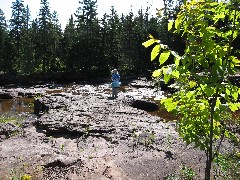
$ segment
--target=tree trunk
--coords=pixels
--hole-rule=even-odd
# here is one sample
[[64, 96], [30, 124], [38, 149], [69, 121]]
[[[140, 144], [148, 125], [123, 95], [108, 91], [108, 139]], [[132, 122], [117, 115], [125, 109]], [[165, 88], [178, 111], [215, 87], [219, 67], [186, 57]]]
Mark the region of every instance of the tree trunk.
[[213, 131], [214, 125], [213, 127], [214, 115], [214, 110], [215, 108], [218, 95], [218, 87], [216, 90], [215, 97], [211, 100], [209, 101], [210, 107], [210, 126], [209, 143], [209, 149], [207, 149], [207, 154], [206, 152], [207, 158], [206, 163], [205, 176], [205, 180], [210, 180], [211, 174], [211, 169], [213, 158]]

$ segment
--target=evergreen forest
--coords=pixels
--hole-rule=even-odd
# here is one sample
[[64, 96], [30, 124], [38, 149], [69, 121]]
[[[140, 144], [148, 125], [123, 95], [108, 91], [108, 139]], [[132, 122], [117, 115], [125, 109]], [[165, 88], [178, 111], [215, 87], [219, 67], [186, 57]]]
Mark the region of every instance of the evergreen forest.
[[[122, 140], [131, 141], [132, 145], [125, 144], [120, 148], [133, 146], [133, 151], [140, 145], [146, 146], [146, 151], [150, 150], [155, 153], [152, 159], [156, 157], [155, 150], [160, 153], [171, 162], [184, 154], [182, 150], [180, 155], [175, 155], [175, 150], [172, 144], [177, 144], [178, 136], [168, 135], [170, 127], [175, 128], [186, 145], [194, 144], [193, 148], [198, 148], [205, 153], [205, 157], [191, 150], [188, 157], [200, 161], [205, 161], [205, 179], [209, 180], [218, 177], [225, 179], [239, 178], [240, 161], [239, 142], [240, 122], [239, 118], [240, 100], [239, 68], [240, 64], [240, 9], [239, 0], [224, 1], [216, 0], [163, 0], [164, 7], [144, 7], [135, 13], [131, 11], [125, 14], [119, 12], [112, 6], [102, 17], [98, 17], [98, 0], [80, 0], [75, 12], [70, 16], [66, 26], [60, 23], [57, 11], [52, 11], [48, 0], [40, 0], [38, 15], [35, 19], [31, 17], [31, 11], [23, 0], [12, 0], [12, 16], [7, 20], [0, 5], [0, 86], [2, 82], [1, 77], [29, 77], [33, 79], [37, 77], [42, 77], [54, 82], [54, 78], [62, 77], [66, 80], [92, 80], [101, 78], [110, 79], [111, 70], [117, 68], [122, 78], [136, 78], [142, 76], [153, 79], [154, 85], [159, 85], [164, 93], [153, 100], [160, 104], [147, 103], [154, 97], [142, 95], [137, 98], [144, 98], [143, 102], [128, 96], [131, 101], [131, 106], [136, 109], [133, 104], [137, 103], [146, 106], [153, 106], [165, 111], [173, 113], [178, 120], [170, 125], [164, 119], [151, 121], [148, 116], [144, 117], [145, 113], [139, 112], [135, 114], [126, 109], [122, 112], [121, 108], [125, 107], [125, 99], [115, 100], [110, 103], [101, 97], [95, 96], [85, 97], [87, 93], [76, 86], [72, 87], [70, 95], [65, 97], [64, 101], [52, 99], [47, 101], [38, 94], [34, 100], [34, 112], [49, 114], [45, 117], [37, 119], [36, 128], [46, 128], [49, 133], [72, 133], [76, 139], [90, 136], [98, 138], [100, 133], [105, 134], [102, 139], [108, 141], [117, 146]], [[193, 179], [194, 174], [182, 161], [184, 172], [187, 178], [182, 179]], [[56, 129], [52, 130], [52, 121], [47, 122], [47, 118], [52, 119], [56, 117]], [[107, 166], [101, 176], [112, 177], [105, 174], [110, 166]], [[114, 105], [121, 110], [121, 115], [117, 115]], [[77, 149], [81, 151], [86, 147], [76, 144]], [[116, 121], [116, 128], [122, 132], [119, 136], [113, 133], [119, 133], [113, 125]], [[150, 8], [156, 9], [155, 16], [150, 13]], [[159, 123], [161, 128], [148, 128], [159, 125], [153, 123]], [[169, 179], [176, 179], [174, 174], [170, 174]], [[48, 167], [54, 165], [55, 161], [45, 165]], [[60, 144], [61, 153], [64, 149], [64, 144]], [[167, 131], [162, 134], [157, 131], [162, 131], [166, 127]], [[88, 156], [88, 160], [95, 160], [93, 156]], [[61, 104], [53, 108], [51, 104]], [[140, 116], [140, 121], [132, 116]], [[160, 167], [170, 168], [169, 164]], [[98, 126], [100, 120], [105, 124]], [[25, 94], [24, 90], [16, 94]], [[102, 164], [107, 165], [107, 161], [104, 160]], [[125, 87], [120, 90], [125, 93]], [[120, 141], [115, 141], [115, 135]], [[94, 145], [94, 151], [99, 147]], [[150, 125], [146, 129], [141, 127]], [[78, 96], [74, 99], [76, 91]], [[140, 141], [143, 136], [145, 141]], [[95, 117], [95, 113], [101, 115]], [[95, 126], [101, 128], [95, 130]], [[98, 101], [103, 104], [94, 103]]]
[[169, 20], [174, 19], [178, 11], [182, 1], [164, 0], [164, 7], [158, 10], [154, 16], [149, 13], [150, 7], [145, 7], [145, 10], [139, 9], [137, 14], [130, 12], [124, 15], [116, 11], [113, 7], [100, 18], [97, 16], [97, 0], [80, 0], [78, 6], [69, 19], [65, 29], [62, 29], [58, 17], [56, 10], [52, 12], [48, 0], [41, 0], [39, 7], [39, 12], [37, 18], [32, 19], [29, 7], [24, 5], [24, 0], [16, 0], [12, 5], [12, 14], [11, 19], [6, 19], [3, 12], [0, 8], [0, 70], [1, 74], [25, 75], [31, 75], [36, 74], [38, 75], [58, 73], [65, 74], [82, 78], [107, 77], [113, 68], [118, 68], [121, 74], [125, 76], [133, 75], [150, 74], [158, 65], [158, 63], [152, 63], [150, 59], [151, 50], [143, 47], [142, 43], [147, 39], [150, 34], [159, 39], [176, 51], [181, 54], [184, 50], [184, 41], [179, 37], [168, 32], [167, 25]]

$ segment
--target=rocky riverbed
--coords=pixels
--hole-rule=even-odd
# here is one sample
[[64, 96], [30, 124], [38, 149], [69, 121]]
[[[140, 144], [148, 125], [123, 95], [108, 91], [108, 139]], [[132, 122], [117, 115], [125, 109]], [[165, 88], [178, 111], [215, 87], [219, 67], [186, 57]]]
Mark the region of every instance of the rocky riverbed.
[[57, 84], [37, 85], [29, 87], [14, 86], [4, 87], [0, 89], [0, 99], [22, 98], [35, 98], [38, 102], [35, 106], [35, 115], [31, 113], [22, 115], [21, 123], [9, 122], [0, 123], [0, 179], [11, 179], [11, 178], [29, 175], [35, 180], [41, 179], [64, 180], [68, 179], [75, 180], [87, 179], [96, 180], [112, 179], [117, 180], [150, 180], [165, 179], [181, 172], [184, 167], [192, 168], [196, 175], [196, 179], [203, 179], [204, 175], [205, 159], [205, 154], [191, 146], [187, 146], [181, 141], [177, 132], [174, 121], [166, 121], [161, 117], [165, 117], [165, 112], [158, 113], [158, 116], [149, 113], [157, 110], [158, 104], [153, 99], [160, 99], [167, 93], [153, 88], [152, 84], [143, 80], [138, 80], [124, 86], [121, 90], [117, 99], [110, 98], [111, 94], [111, 90], [108, 83], [96, 84], [87, 84], [89, 83], [61, 85]]

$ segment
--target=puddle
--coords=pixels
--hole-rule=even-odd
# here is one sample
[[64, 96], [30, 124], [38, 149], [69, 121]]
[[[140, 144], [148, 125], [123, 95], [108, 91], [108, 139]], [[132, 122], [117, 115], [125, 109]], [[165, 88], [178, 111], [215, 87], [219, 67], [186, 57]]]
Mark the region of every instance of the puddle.
[[13, 115], [25, 113], [23, 114], [33, 114], [34, 110], [33, 101], [34, 103], [34, 98], [14, 98], [12, 99], [0, 99], [0, 113], [3, 114]]
[[[154, 102], [158, 105], [158, 109], [154, 111], [145, 111], [148, 113], [152, 115], [152, 116], [156, 116], [160, 117], [166, 121], [168, 122], [171, 121], [178, 120], [179, 118], [174, 113], [170, 112], [167, 111], [163, 104], [160, 103], [161, 100], [156, 100], [156, 97], [151, 97], [153, 98], [145, 98], [143, 99], [149, 100]], [[164, 91], [163, 96], [168, 97], [171, 95], [169, 92], [165, 92]]]
[[[167, 111], [165, 107], [163, 106], [165, 105], [160, 104], [160, 101], [158, 100], [152, 100], [155, 101], [158, 105], [159, 106], [158, 110], [154, 111], [146, 111], [150, 114], [154, 116], [157, 116], [162, 118], [166, 121], [168, 122], [170, 121], [174, 121], [179, 119], [179, 117], [173, 113]], [[240, 117], [240, 110], [238, 110], [234, 112], [230, 112], [232, 115], [232, 120], [238, 120]]]
[[[0, 115], [4, 115], [13, 116], [24, 114], [25, 115], [33, 115], [34, 113], [34, 98], [33, 98], [19, 97], [21, 98], [5, 99], [0, 99]], [[45, 92], [48, 94], [56, 94], [64, 92], [64, 90], [62, 89], [50, 89]]]
[[160, 104], [160, 102], [155, 100], [155, 101], [158, 105], [159, 106], [158, 110], [154, 111], [147, 111], [148, 113], [154, 116], [157, 116], [163, 118], [166, 122], [167, 120], [167, 122], [176, 120], [179, 118], [175, 115], [173, 114], [175, 113], [168, 112], [164, 106], [165, 105]]
[[65, 91], [61, 89], [58, 89], [54, 90], [47, 90], [46, 93], [49, 94], [56, 94], [64, 92]]

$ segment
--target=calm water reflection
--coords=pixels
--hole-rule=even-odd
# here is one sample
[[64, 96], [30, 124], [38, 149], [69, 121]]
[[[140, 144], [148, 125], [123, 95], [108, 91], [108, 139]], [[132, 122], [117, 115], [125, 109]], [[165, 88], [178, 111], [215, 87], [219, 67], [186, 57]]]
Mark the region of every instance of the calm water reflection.
[[32, 98], [15, 98], [11, 99], [0, 99], [0, 113], [3, 114], [19, 114], [23, 113], [28, 114], [32, 114], [34, 109], [33, 105], [34, 99]]

